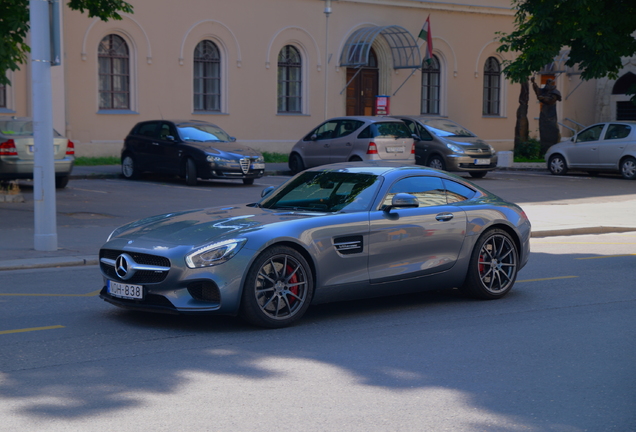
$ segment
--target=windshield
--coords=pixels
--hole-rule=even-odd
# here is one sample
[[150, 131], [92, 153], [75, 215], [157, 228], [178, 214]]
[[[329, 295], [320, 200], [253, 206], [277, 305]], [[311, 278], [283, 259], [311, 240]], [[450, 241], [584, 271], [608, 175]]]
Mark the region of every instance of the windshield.
[[475, 137], [475, 135], [471, 132], [462, 126], [449, 120], [445, 119], [429, 119], [421, 121], [421, 123], [428, 127], [430, 131], [438, 136], [445, 137]]
[[370, 174], [344, 172], [340, 171], [319, 171], [317, 172], [305, 172], [292, 179], [280, 189], [261, 201], [260, 206], [269, 209], [282, 209], [327, 212], [354, 212], [368, 210], [371, 205], [380, 184], [379, 176]]
[[[33, 136], [33, 122], [29, 120], [10, 120], [8, 121], [0, 121], [0, 134], [7, 135]], [[54, 130], [53, 135], [57, 137], [61, 136], [58, 132]]]
[[231, 140], [230, 136], [220, 128], [210, 124], [205, 125], [189, 125], [177, 126], [180, 137], [186, 142], [230, 142]]

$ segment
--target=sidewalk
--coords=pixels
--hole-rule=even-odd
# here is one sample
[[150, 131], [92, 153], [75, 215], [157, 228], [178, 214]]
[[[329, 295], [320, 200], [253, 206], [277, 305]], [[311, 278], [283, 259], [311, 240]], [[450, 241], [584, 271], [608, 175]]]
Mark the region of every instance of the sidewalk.
[[[636, 231], [636, 193], [614, 201], [599, 203], [592, 199], [555, 201], [550, 203], [528, 203], [518, 202], [523, 208], [532, 223], [532, 237], [540, 237]], [[0, 271], [6, 270], [89, 265], [98, 265], [98, 258], [95, 249], [86, 247], [86, 238], [105, 238], [109, 232], [103, 232], [94, 228], [80, 228], [69, 226], [60, 226], [57, 234], [66, 238], [73, 238], [72, 247], [51, 252], [43, 252], [29, 249], [28, 253], [14, 259], [8, 259], [15, 255], [6, 250], [0, 256]], [[121, 168], [118, 164], [110, 166], [75, 167], [71, 179], [97, 178], [119, 178]], [[286, 163], [266, 164], [266, 175], [291, 175]], [[521, 164], [516, 163], [511, 167], [500, 170], [545, 170], [545, 164]], [[21, 250], [28, 249], [20, 243]], [[32, 237], [23, 241], [30, 242]]]

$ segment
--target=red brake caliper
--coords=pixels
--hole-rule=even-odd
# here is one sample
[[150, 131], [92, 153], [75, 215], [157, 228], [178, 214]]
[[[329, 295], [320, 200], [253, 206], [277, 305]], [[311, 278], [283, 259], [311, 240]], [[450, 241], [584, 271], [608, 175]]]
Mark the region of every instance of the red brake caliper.
[[[294, 274], [290, 279], [288, 283], [290, 284], [294, 284], [298, 283], [298, 278], [297, 274]], [[294, 295], [298, 296], [299, 291], [299, 287], [297, 285], [295, 286], [289, 288], [291, 289], [289, 289]], [[288, 297], [289, 303], [291, 305], [297, 301], [296, 297], [290, 297], [289, 299]], [[286, 268], [287, 273], [291, 273], [295, 270], [288, 264]]]

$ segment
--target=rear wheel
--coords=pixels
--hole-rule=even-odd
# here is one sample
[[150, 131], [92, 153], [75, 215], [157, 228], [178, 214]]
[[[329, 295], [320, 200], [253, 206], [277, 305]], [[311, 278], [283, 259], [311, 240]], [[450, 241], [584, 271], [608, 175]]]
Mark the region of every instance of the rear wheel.
[[122, 159], [122, 174], [125, 178], [130, 179], [137, 179], [141, 176], [138, 168], [137, 169], [136, 161], [132, 155], [126, 154]]
[[288, 165], [292, 173], [292, 174], [296, 174], [304, 170], [305, 168], [303, 161], [301, 157], [301, 156], [296, 153], [294, 153], [290, 156]]
[[469, 174], [474, 178], [482, 178], [486, 176], [487, 172], [488, 171], [470, 171]]
[[567, 164], [563, 156], [557, 154], [550, 157], [548, 164], [548, 168], [550, 172], [554, 175], [565, 175], [568, 170]]
[[252, 265], [248, 273], [243, 290], [241, 306], [241, 315], [247, 321], [255, 325], [270, 328], [279, 328], [287, 326], [295, 322], [303, 316], [309, 306], [313, 292], [313, 279], [309, 265], [302, 255], [292, 248], [285, 246], [274, 246], [261, 254]]
[[436, 169], [441, 170], [445, 170], [445, 163], [442, 157], [438, 155], [433, 155], [428, 161], [428, 162], [427, 166]]
[[518, 258], [518, 252], [514, 241], [506, 231], [499, 229], [492, 229], [487, 231], [480, 237], [473, 250], [466, 279], [462, 288], [465, 293], [473, 297], [483, 299], [499, 299], [508, 293], [514, 284], [517, 274]]
[[69, 176], [67, 175], [65, 176], [56, 176], [55, 179], [55, 187], [58, 189], [62, 189], [66, 187], [69, 181]]
[[186, 162], [185, 175], [185, 180], [187, 185], [189, 186], [193, 186], [197, 185], [197, 172], [195, 163], [192, 159], [188, 158]]
[[632, 180], [636, 179], [636, 159], [632, 158], [633, 157], [628, 157], [621, 162], [620, 167], [620, 171], [622, 175], [625, 179]]

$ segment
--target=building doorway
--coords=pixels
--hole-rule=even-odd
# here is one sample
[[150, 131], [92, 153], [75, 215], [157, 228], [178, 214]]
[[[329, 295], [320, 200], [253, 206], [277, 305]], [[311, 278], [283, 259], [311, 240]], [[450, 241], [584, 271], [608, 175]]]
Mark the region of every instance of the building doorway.
[[368, 63], [360, 68], [347, 68], [347, 80], [348, 84], [346, 92], [346, 116], [363, 115], [375, 115], [375, 101], [378, 94], [379, 72], [376, 54], [371, 47], [369, 54], [369, 59]]

